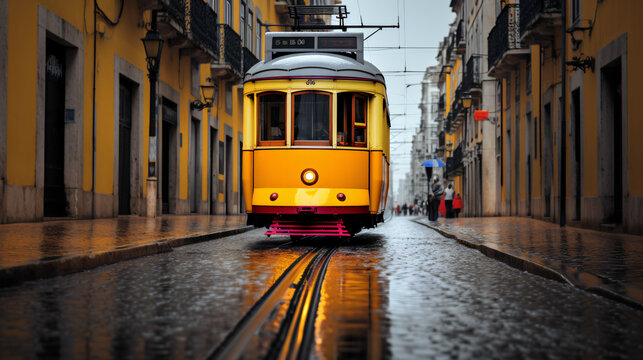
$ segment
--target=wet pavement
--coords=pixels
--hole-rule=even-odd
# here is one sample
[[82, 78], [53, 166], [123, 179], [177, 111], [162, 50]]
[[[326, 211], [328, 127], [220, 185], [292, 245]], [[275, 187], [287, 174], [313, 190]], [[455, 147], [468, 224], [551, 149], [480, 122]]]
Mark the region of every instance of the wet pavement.
[[[643, 352], [643, 312], [586, 291], [511, 268], [405, 217], [398, 217], [375, 229], [362, 232], [341, 246], [328, 266], [316, 319], [315, 345], [310, 358], [424, 358], [443, 357], [527, 358], [636, 357]], [[244, 314], [299, 255], [324, 243], [324, 237], [293, 243], [286, 237], [265, 238], [263, 228], [246, 233], [178, 248], [171, 252], [127, 261], [61, 277], [27, 282], [19, 286], [0, 289], [0, 359], [20, 358], [202, 358], [221, 342]], [[252, 345], [260, 349], [267, 344], [259, 341]]]
[[482, 245], [519, 258], [542, 265], [560, 274], [567, 280], [578, 287], [603, 294], [643, 308], [643, 236], [608, 233], [572, 227], [560, 227], [556, 224], [533, 219], [512, 217], [490, 217], [486, 218], [465, 218], [449, 219], [441, 218], [436, 222], [430, 222], [424, 217], [416, 220], [475, 245]]
[[[127, 216], [105, 219], [48, 221], [47, 222], [6, 224], [0, 225], [0, 284], [13, 283], [23, 277], [28, 280], [45, 277], [50, 273], [59, 274], [79, 271], [97, 266], [152, 253], [169, 250], [187, 239], [210, 236], [217, 233], [246, 228], [246, 216], [225, 216], [191, 215], [189, 216], [165, 216], [154, 218]], [[159, 244], [165, 245], [165, 249], [154, 249]]]

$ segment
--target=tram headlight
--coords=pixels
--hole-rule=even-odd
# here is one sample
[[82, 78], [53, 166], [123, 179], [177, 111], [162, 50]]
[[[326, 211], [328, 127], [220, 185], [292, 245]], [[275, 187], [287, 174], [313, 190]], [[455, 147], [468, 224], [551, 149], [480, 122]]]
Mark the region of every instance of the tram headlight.
[[306, 168], [301, 174], [301, 179], [304, 184], [309, 185], [313, 185], [317, 182], [319, 177], [317, 171], [311, 168]]
[[342, 202], [346, 200], [346, 197], [344, 193], [338, 193], [337, 195], [337, 199]]
[[273, 201], [277, 200], [278, 196], [278, 194], [276, 193], [272, 193], [270, 196], [270, 200]]

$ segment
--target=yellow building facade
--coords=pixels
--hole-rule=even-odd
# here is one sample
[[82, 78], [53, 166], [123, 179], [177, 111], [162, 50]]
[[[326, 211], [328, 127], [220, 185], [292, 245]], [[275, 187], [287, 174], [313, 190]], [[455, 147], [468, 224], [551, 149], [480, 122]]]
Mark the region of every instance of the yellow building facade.
[[[639, 218], [643, 204], [643, 149], [635, 145], [643, 130], [633, 105], [641, 92], [636, 85], [643, 76], [643, 71], [632, 63], [643, 50], [643, 30], [638, 19], [643, 10], [643, 3], [635, 0], [616, 1], [594, 0], [564, 0], [496, 1], [452, 0], [450, 4], [457, 17], [443, 43], [438, 58], [444, 69], [440, 81], [443, 128], [446, 134], [442, 149], [447, 165], [447, 177], [454, 180], [458, 191], [458, 177], [461, 173], [465, 216], [527, 216], [560, 223], [612, 231], [643, 234], [643, 221]], [[477, 110], [487, 111], [488, 119], [476, 122], [471, 115]], [[471, 99], [471, 108], [462, 107], [462, 99]]]
[[[51, 218], [84, 218], [109, 217], [125, 214], [147, 215], [146, 203], [150, 144], [150, 85], [145, 52], [141, 40], [151, 28], [155, 12], [159, 32], [164, 40], [157, 87], [158, 111], [156, 158], [157, 203], [155, 214], [232, 214], [244, 212], [240, 186], [242, 130], [242, 77], [245, 70], [261, 59], [266, 26], [260, 24], [289, 24], [287, 2], [250, 0], [114, 0], [84, 1], [27, 0], [0, 2], [0, 222], [36, 221]], [[213, 106], [200, 109], [197, 100], [205, 104], [200, 85], [215, 84]], [[272, 31], [283, 30], [275, 26]]]
[[643, 234], [643, 222], [639, 214], [643, 206], [643, 148], [635, 146], [643, 130], [633, 105], [641, 92], [635, 84], [643, 78], [643, 72], [631, 62], [643, 51], [643, 31], [637, 16], [643, 12], [643, 3], [638, 1], [554, 0], [548, 1], [525, 1], [514, 4], [499, 1], [496, 27], [508, 36], [495, 41], [489, 36], [490, 75], [496, 77], [502, 85], [498, 87], [498, 98], [502, 99], [500, 124], [502, 137], [501, 215], [530, 216], [573, 225]]

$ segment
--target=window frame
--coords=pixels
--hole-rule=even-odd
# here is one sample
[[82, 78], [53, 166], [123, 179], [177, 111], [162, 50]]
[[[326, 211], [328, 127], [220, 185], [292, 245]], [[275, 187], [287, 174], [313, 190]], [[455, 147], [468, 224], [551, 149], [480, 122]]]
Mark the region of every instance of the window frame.
[[[334, 133], [333, 124], [333, 93], [331, 92], [315, 90], [304, 90], [302, 91], [292, 92], [290, 97], [291, 117], [290, 121], [291, 133], [290, 135], [291, 139], [291, 144], [294, 146], [332, 146], [332, 136]], [[326, 95], [329, 99], [329, 114], [328, 118], [329, 126], [329, 135], [328, 140], [295, 140], [295, 96], [310, 94], [309, 93]]]
[[[368, 105], [368, 97], [365, 95], [360, 93], [356, 93], [352, 95], [351, 99], [352, 117], [351, 115], [352, 130], [351, 139], [353, 147], [367, 147], [368, 135], [367, 137], [368, 121], [368, 111], [367, 113]], [[356, 108], [355, 104], [358, 97], [364, 99], [364, 107], [363, 111], [364, 117], [364, 123], [355, 123], [356, 112]], [[364, 128], [364, 142], [359, 142], [355, 141], [355, 133], [357, 128]]]
[[[288, 130], [288, 111], [287, 113], [288, 105], [288, 92], [272, 91], [263, 92], [255, 94], [255, 119], [257, 138], [257, 146], [286, 146], [286, 142]], [[267, 95], [274, 95], [276, 94], [284, 96], [284, 140], [261, 140], [261, 128], [260, 105], [260, 97]]]
[[254, 40], [254, 13], [252, 9], [248, 8], [246, 16], [246, 30], [245, 28], [246, 34], [245, 39], [244, 46], [252, 52], [253, 48]]
[[242, 44], [245, 44], [246, 24], [246, 19], [247, 5], [244, 0], [240, 1], [239, 12], [239, 33], [238, 33], [241, 39]]

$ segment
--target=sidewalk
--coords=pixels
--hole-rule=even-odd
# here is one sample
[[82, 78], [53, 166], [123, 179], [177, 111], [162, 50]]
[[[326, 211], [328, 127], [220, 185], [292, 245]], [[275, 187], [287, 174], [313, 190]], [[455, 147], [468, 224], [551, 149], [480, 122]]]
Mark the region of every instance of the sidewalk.
[[424, 218], [416, 218], [414, 221], [432, 228], [446, 236], [451, 237], [468, 246], [479, 250], [486, 255], [497, 259], [519, 269], [573, 285], [586, 290], [606, 296], [643, 310], [643, 236], [607, 233], [571, 227], [560, 227], [555, 224], [533, 219], [517, 217], [486, 217], [484, 218], [465, 218], [449, 219], [441, 218], [436, 222], [431, 222]]
[[154, 218], [148, 218], [136, 216], [123, 216], [116, 218], [84, 220], [69, 220], [28, 223], [4, 224], [0, 225], [0, 287], [12, 285], [25, 281], [56, 276], [80, 271], [137, 257], [170, 251], [175, 247], [226, 236], [250, 230], [252, 226], [246, 226], [246, 216], [224, 216], [191, 215], [187, 216], [165, 216]]

